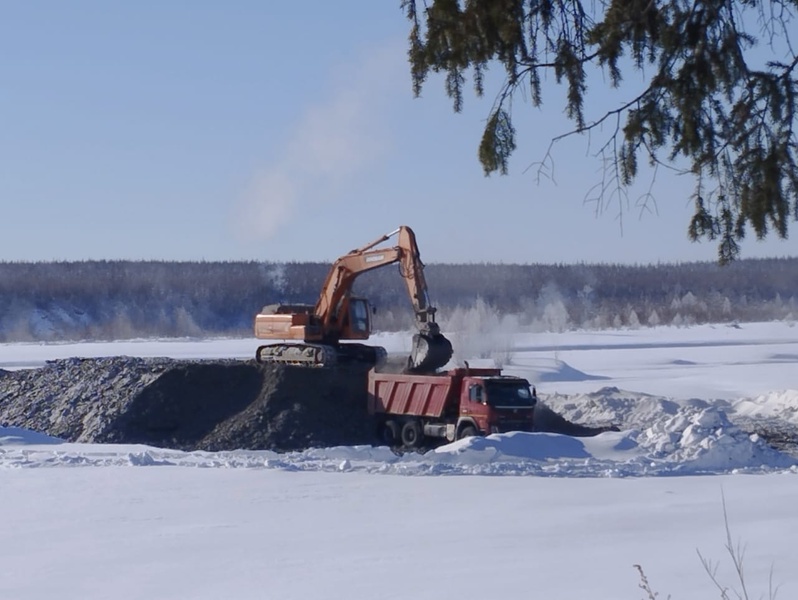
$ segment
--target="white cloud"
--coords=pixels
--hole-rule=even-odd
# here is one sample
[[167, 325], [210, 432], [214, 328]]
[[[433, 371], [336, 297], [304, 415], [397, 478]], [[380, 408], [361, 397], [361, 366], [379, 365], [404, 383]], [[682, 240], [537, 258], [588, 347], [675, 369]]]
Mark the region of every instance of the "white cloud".
[[[406, 67], [403, 50], [393, 43], [368, 54], [359, 61], [338, 68], [331, 79], [330, 92], [322, 102], [311, 105], [304, 112], [288, 141], [281, 159], [254, 176], [251, 185], [239, 204], [237, 218], [240, 231], [249, 239], [268, 239], [282, 226], [291, 221], [295, 207], [301, 203], [303, 210], [330, 199], [350, 182], [355, 181], [358, 174], [379, 160], [388, 146], [387, 134], [381, 126], [380, 118], [395, 86], [403, 84]], [[319, 189], [325, 190], [325, 194], [318, 194]]]
[[369, 102], [378, 100], [368, 98], [363, 89], [345, 89], [338, 92], [328, 104], [311, 108], [307, 111], [289, 151], [290, 163], [299, 171], [308, 176], [340, 180], [353, 174], [367, 165], [377, 157], [381, 151], [383, 143], [374, 130], [374, 105]]
[[271, 237], [278, 229], [290, 219], [297, 196], [297, 189], [293, 178], [287, 173], [278, 168], [274, 168], [258, 174], [243, 197], [239, 207], [239, 224], [242, 234], [251, 239], [262, 239]]

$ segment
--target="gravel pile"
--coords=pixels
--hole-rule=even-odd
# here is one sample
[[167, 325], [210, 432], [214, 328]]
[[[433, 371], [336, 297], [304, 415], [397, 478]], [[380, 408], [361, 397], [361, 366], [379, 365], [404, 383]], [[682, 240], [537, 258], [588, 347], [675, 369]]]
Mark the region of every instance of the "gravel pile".
[[372, 442], [375, 428], [365, 410], [367, 371], [363, 369], [309, 370], [301, 368], [258, 364], [253, 361], [184, 361], [156, 358], [111, 357], [92, 359], [75, 358], [53, 361], [40, 369], [0, 373], [0, 424], [28, 429], [76, 442], [115, 443], [138, 443], [185, 450], [232, 450], [241, 448], [286, 451], [322, 446], [365, 444]]

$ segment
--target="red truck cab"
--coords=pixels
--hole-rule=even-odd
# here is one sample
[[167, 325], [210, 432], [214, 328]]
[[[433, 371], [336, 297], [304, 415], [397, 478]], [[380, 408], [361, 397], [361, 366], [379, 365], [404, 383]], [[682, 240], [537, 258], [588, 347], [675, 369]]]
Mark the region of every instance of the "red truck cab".
[[379, 435], [382, 441], [391, 445], [398, 444], [412, 448], [422, 446], [426, 438], [442, 438], [449, 442], [471, 436], [514, 431], [532, 431], [534, 426], [534, 410], [537, 400], [535, 389], [524, 378], [502, 375], [501, 369], [483, 369], [457, 368], [444, 373], [429, 375], [390, 374], [371, 371], [369, 375], [369, 412], [376, 417]]

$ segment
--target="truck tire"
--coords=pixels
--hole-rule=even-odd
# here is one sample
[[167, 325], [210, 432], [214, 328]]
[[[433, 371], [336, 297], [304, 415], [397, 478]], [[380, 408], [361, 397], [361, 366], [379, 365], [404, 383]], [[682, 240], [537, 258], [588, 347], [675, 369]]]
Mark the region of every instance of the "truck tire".
[[408, 448], [416, 448], [420, 446], [423, 438], [423, 431], [420, 423], [414, 419], [406, 422], [403, 426], [401, 432], [401, 440], [403, 445]]
[[460, 430], [459, 434], [457, 439], [463, 439], [469, 437], [475, 437], [479, 435], [478, 431], [475, 427], [471, 425], [467, 425]]
[[381, 442], [390, 447], [394, 446], [398, 443], [399, 431], [396, 421], [390, 420], [381, 424], [378, 433]]

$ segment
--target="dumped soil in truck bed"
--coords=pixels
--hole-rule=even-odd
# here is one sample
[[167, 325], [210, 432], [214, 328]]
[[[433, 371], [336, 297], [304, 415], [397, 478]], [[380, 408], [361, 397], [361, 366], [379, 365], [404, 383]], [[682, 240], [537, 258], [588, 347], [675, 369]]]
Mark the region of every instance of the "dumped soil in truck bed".
[[[192, 361], [157, 358], [110, 357], [89, 359], [74, 358], [52, 361], [40, 369], [0, 372], [0, 425], [19, 427], [76, 442], [115, 443], [138, 443], [167, 448], [216, 451], [242, 449], [288, 451], [308, 448], [376, 443], [376, 426], [367, 412], [367, 369], [348, 365], [333, 370], [258, 364], [253, 361]], [[593, 435], [602, 430], [568, 422], [541, 404], [536, 414], [539, 430], [578, 435]]]

